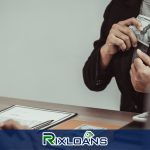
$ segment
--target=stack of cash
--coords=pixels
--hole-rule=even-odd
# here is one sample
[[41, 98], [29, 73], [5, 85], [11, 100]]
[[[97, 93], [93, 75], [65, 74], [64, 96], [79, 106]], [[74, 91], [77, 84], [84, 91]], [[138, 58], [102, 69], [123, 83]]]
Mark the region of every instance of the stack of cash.
[[150, 41], [150, 18], [147, 17], [142, 15], [139, 15], [137, 18], [137, 20], [141, 22], [142, 23], [142, 27], [143, 29], [144, 30], [140, 31], [134, 26], [130, 26], [130, 28], [135, 34], [139, 42], [140, 42], [146, 46], [149, 47]]
[[[147, 53], [150, 43], [150, 18], [142, 15], [139, 15], [137, 18], [137, 20], [141, 22], [143, 30], [141, 31], [138, 30], [135, 26], [131, 25], [129, 28], [133, 31], [136, 36], [138, 40], [138, 47], [137, 45], [136, 49], [139, 49], [146, 53]], [[134, 53], [133, 60], [138, 56], [136, 55], [138, 54]]]

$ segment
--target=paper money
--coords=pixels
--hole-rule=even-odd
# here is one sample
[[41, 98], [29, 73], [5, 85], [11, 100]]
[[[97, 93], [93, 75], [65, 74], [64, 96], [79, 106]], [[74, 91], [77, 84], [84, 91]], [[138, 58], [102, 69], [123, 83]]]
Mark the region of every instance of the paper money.
[[141, 22], [142, 26], [142, 31], [140, 31], [134, 26], [132, 25], [128, 27], [133, 31], [136, 36], [138, 40], [138, 44], [136, 48], [134, 48], [133, 59], [132, 57], [132, 62], [136, 59], [134, 58], [138, 58], [137, 51], [135, 50], [139, 49], [145, 53], [147, 54], [150, 43], [150, 18], [147, 17], [142, 15], [139, 15], [137, 18], [137, 20]]
[[139, 15], [137, 18], [137, 20], [141, 22], [143, 30], [141, 31], [140, 31], [134, 26], [130, 26], [130, 29], [133, 31], [137, 38], [140, 43], [146, 45], [144, 46], [149, 47], [150, 43], [150, 18], [142, 15]]

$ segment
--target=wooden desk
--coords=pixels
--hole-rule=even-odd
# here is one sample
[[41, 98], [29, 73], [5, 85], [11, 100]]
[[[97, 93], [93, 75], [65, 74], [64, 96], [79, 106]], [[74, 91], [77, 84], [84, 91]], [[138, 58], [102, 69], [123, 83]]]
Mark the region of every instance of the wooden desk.
[[81, 125], [82, 124], [86, 124], [93, 125], [99, 127], [104, 127], [110, 129], [117, 129], [122, 127], [132, 122], [132, 116], [137, 114], [135, 113], [123, 112], [108, 110], [101, 109], [91, 108], [76, 106], [67, 105], [57, 104], [45, 102], [33, 101], [18, 99], [10, 98], [0, 97], [0, 110], [4, 109], [12, 105], [20, 105], [36, 107], [48, 109], [59, 110], [64, 111], [75, 112], [79, 114], [75, 117], [58, 125], [52, 128], [55, 129], [73, 129]]

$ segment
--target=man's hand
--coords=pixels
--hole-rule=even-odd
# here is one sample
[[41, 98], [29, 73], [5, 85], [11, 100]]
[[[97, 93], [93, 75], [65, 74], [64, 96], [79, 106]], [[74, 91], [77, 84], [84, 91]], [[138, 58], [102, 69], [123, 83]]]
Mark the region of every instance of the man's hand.
[[139, 58], [137, 58], [135, 59], [133, 65], [132, 63], [130, 72], [131, 80], [133, 86], [135, 90], [135, 91], [139, 92], [146, 93], [150, 92], [150, 57], [144, 53], [140, 50], [137, 50], [137, 53]]
[[118, 23], [113, 25], [110, 31], [105, 44], [103, 46], [100, 51], [100, 53], [102, 60], [102, 67], [105, 68], [106, 68], [110, 61], [113, 55], [117, 53], [120, 50], [124, 52], [132, 47], [136, 47], [137, 45], [137, 39], [135, 35], [131, 29], [129, 27], [130, 25], [134, 25], [137, 29], [141, 31], [142, 29], [142, 24], [135, 18], [131, 18], [126, 20], [118, 22]]
[[118, 23], [113, 25], [107, 38], [106, 42], [106, 46], [108, 46], [112, 53], [112, 54], [116, 53], [118, 49], [122, 49], [120, 50], [125, 51], [131, 48], [132, 47], [136, 47], [137, 45], [137, 39], [135, 35], [131, 29], [129, 27], [130, 25], [134, 25], [140, 32], [142, 28], [142, 24], [135, 18], [131, 18], [123, 21], [118, 22]]
[[13, 120], [8, 120], [4, 122], [1, 122], [0, 125], [0, 129], [9, 130], [23, 130], [30, 129], [26, 126], [24, 126], [17, 122]]

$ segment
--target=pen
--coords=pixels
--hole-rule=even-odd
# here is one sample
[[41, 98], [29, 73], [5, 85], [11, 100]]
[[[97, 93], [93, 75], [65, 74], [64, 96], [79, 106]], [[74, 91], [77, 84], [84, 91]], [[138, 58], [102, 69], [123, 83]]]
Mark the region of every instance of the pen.
[[46, 126], [51, 124], [54, 120], [49, 120], [47, 121], [46, 121], [33, 127], [32, 128], [37, 130], [42, 128]]

